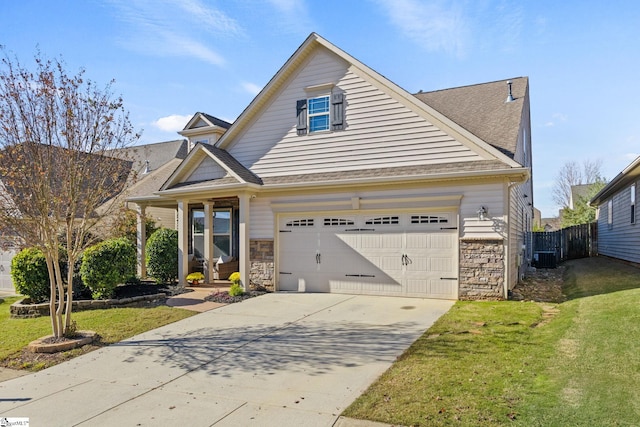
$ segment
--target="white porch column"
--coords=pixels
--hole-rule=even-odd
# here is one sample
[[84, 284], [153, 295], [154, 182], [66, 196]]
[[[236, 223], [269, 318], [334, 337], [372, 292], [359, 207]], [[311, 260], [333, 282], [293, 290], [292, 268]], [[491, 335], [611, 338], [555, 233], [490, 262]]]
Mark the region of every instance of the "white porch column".
[[213, 203], [207, 201], [204, 205], [204, 247], [204, 270], [205, 282], [210, 283], [215, 279], [214, 274], [214, 262], [213, 255], [214, 251], [213, 244]]
[[178, 200], [177, 214], [178, 216], [178, 277], [179, 285], [186, 286], [186, 276], [188, 273], [189, 260], [188, 256], [189, 218], [189, 205], [188, 200]]
[[250, 194], [240, 194], [239, 196], [239, 271], [243, 286], [246, 292], [249, 290], [250, 282], [249, 278], [250, 276], [250, 238], [249, 234], [250, 214]]
[[146, 255], [145, 251], [147, 235], [146, 234], [146, 205], [136, 205], [137, 229], [136, 235], [137, 251], [137, 273], [139, 277], [143, 279], [146, 278]]

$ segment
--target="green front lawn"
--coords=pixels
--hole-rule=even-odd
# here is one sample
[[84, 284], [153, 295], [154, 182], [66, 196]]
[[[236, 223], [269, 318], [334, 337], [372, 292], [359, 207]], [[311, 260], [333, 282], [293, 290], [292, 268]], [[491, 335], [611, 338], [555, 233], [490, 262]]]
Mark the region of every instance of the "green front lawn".
[[[72, 318], [77, 324], [78, 329], [96, 331], [100, 337], [99, 345], [106, 345], [117, 342], [143, 332], [192, 316], [196, 312], [165, 306], [160, 306], [151, 308], [121, 308], [83, 311], [72, 314]], [[32, 341], [51, 334], [51, 326], [49, 317], [42, 317], [30, 319], [10, 319], [9, 306], [20, 298], [5, 298], [0, 305], [0, 366], [7, 366], [18, 369], [39, 370], [80, 354], [97, 348], [97, 346], [86, 346], [82, 349], [71, 350], [54, 356], [24, 354], [22, 349]]]
[[405, 353], [390, 369], [343, 413], [347, 416], [409, 426], [453, 425], [486, 426], [502, 425], [551, 426], [640, 425], [640, 269], [605, 259], [593, 258], [568, 262], [564, 292], [570, 300], [561, 304], [522, 302], [459, 302], [417, 341]]

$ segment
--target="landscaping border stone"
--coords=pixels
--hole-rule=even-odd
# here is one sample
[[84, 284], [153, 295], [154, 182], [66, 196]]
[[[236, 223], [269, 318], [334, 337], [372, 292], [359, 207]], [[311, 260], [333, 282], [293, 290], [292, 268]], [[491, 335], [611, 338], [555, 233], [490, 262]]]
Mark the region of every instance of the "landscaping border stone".
[[97, 336], [96, 331], [83, 330], [76, 333], [77, 336], [73, 338], [65, 338], [64, 340], [56, 342], [47, 342], [53, 338], [53, 334], [33, 341], [27, 346], [28, 350], [35, 353], [55, 353], [65, 351], [84, 346], [93, 342]]
[[[132, 298], [99, 300], [76, 300], [72, 302], [72, 312], [96, 309], [103, 309], [125, 307], [142, 307], [165, 302], [167, 298], [167, 293], [159, 293], [158, 294], [130, 297]], [[43, 316], [49, 316], [49, 303], [31, 304], [25, 303], [25, 299], [13, 303], [10, 307], [10, 312], [11, 318], [33, 318]]]

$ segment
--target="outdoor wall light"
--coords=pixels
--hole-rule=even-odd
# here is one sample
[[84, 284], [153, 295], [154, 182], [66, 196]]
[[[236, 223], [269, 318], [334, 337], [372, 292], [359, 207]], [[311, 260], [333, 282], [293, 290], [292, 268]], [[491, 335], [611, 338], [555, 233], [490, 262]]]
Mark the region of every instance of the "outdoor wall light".
[[488, 212], [486, 208], [483, 206], [482, 206], [478, 209], [477, 213], [478, 215], [478, 219], [481, 221], [483, 221], [487, 219]]

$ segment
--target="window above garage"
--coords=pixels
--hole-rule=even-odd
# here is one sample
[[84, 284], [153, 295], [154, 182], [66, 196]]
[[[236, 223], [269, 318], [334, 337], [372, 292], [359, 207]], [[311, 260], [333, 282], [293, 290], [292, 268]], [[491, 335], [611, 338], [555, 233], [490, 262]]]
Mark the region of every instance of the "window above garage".
[[298, 100], [296, 104], [297, 124], [297, 135], [303, 135], [331, 131], [344, 130], [344, 93], [335, 92], [329, 92], [315, 93], [306, 99]]

